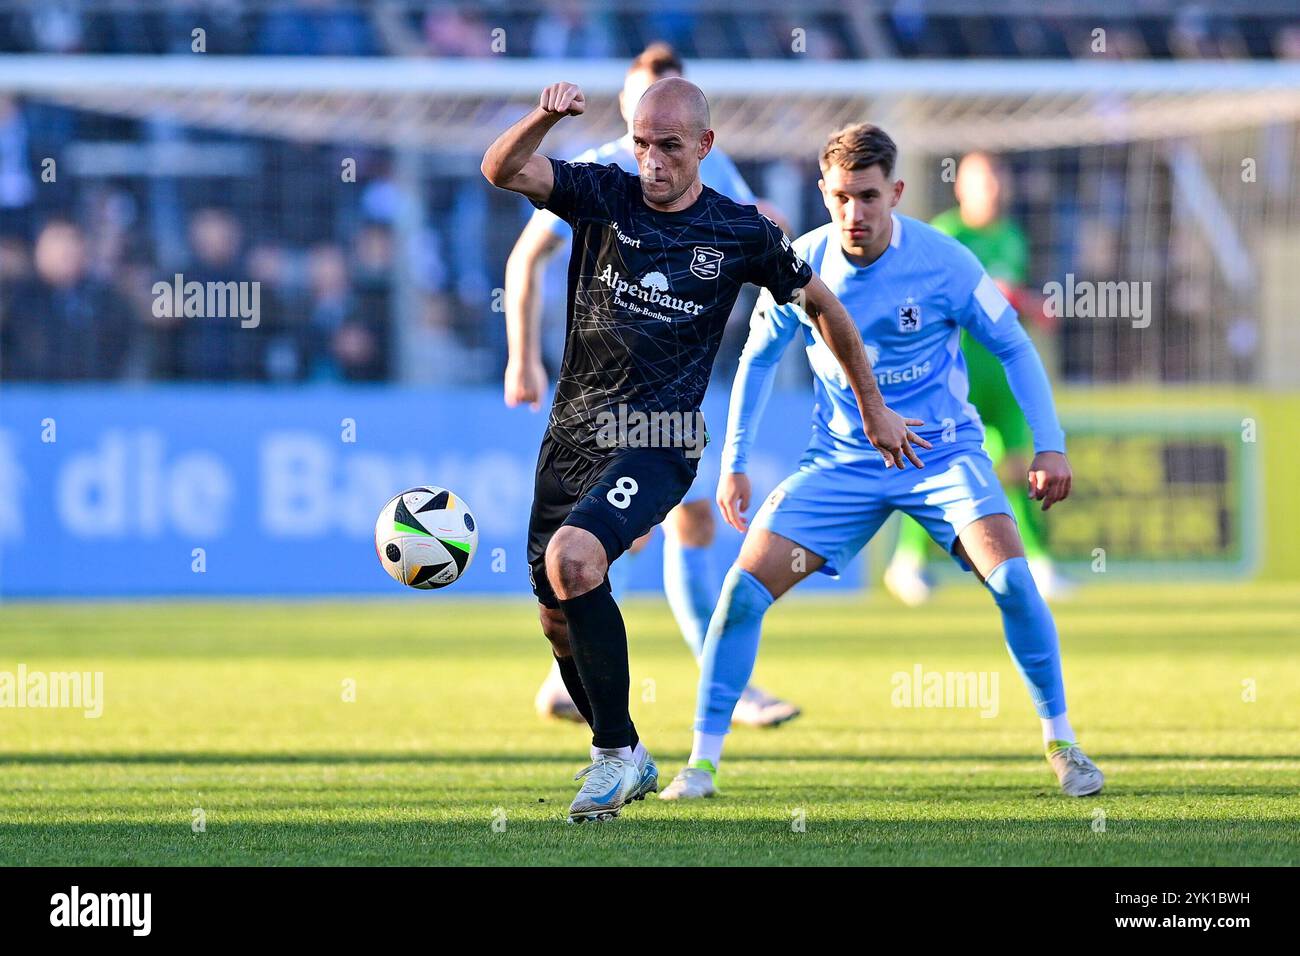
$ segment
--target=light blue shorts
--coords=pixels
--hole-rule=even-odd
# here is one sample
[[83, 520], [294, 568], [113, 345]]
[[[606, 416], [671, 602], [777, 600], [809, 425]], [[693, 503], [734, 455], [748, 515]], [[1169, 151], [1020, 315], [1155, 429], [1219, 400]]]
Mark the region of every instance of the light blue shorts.
[[[765, 529], [789, 539], [826, 560], [820, 571], [836, 577], [871, 538], [895, 509], [910, 515], [950, 554], [961, 531], [978, 519], [995, 514], [1013, 514], [987, 453], [977, 443], [961, 442], [918, 451], [926, 467], [920, 471], [909, 464], [905, 470], [886, 469], [880, 457], [848, 462], [836, 460], [822, 450], [808, 449], [797, 471], [785, 479], [768, 497], [750, 526]], [[970, 567], [954, 554], [963, 571]]]

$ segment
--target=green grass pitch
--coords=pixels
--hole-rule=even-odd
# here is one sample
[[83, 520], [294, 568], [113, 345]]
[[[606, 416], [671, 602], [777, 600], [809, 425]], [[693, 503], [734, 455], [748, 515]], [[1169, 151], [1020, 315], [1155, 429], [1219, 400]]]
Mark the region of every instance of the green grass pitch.
[[[736, 730], [731, 738], [717, 800], [684, 805], [647, 799], [607, 825], [568, 826], [563, 819], [587, 750], [583, 730], [536, 719], [531, 698], [550, 661], [527, 598], [473, 602], [438, 593], [402, 602], [19, 605], [0, 607], [0, 670], [103, 671], [105, 701], [98, 720], [69, 710], [0, 709], [0, 865], [406, 864], [1294, 864], [1300, 860], [1300, 601], [1295, 586], [1197, 584], [1173, 586], [1091, 585], [1058, 610], [1072, 718], [1084, 744], [1109, 777], [1102, 796], [1079, 801], [1061, 797], [1040, 751], [1038, 723], [1002, 644], [995, 608], [977, 586], [953, 584], [930, 607], [909, 612], [880, 594], [856, 601], [805, 599], [782, 601], [769, 616], [756, 682], [804, 705], [804, 717], [776, 731]], [[635, 720], [668, 781], [688, 752], [696, 673], [661, 598], [629, 600]], [[970, 709], [895, 707], [891, 677], [919, 665], [928, 671], [997, 671], [1000, 691], [996, 717]]]

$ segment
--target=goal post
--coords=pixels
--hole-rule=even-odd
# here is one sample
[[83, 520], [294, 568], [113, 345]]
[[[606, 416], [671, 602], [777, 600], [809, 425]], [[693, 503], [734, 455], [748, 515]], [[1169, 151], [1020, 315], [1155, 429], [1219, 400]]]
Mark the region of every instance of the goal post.
[[[689, 75], [709, 96], [718, 137], [737, 158], [802, 158], [807, 144], [836, 126], [886, 111], [915, 150], [1028, 149], [1153, 140], [1300, 120], [1300, 63], [1262, 62], [892, 61], [845, 62], [766, 60], [690, 62]], [[0, 57], [0, 89], [90, 110], [136, 117], [167, 115], [188, 125], [321, 142], [336, 139], [446, 151], [482, 152], [504, 119], [528, 109], [542, 86], [561, 78], [580, 84], [590, 95], [591, 109], [579, 137], [617, 136], [622, 128], [615, 97], [627, 66], [623, 60], [569, 60], [228, 57], [199, 55], [59, 57], [57, 65], [41, 54]]]

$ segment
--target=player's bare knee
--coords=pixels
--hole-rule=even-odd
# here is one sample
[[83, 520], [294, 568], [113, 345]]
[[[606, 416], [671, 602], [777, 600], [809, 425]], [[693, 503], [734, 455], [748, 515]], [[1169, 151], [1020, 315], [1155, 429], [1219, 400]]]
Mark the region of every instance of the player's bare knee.
[[557, 596], [562, 600], [573, 598], [592, 590], [603, 582], [606, 571], [603, 550], [596, 539], [588, 532], [572, 529], [577, 534], [563, 533], [567, 530], [563, 528], [553, 538], [546, 551], [546, 564], [548, 577]]
[[555, 557], [553, 580], [557, 595], [563, 600], [574, 598], [592, 590], [601, 584], [604, 578], [604, 569], [594, 562], [584, 557], [561, 552]]
[[716, 528], [712, 508], [712, 502], [705, 500], [679, 505], [670, 515], [670, 522], [665, 524], [665, 532], [671, 534], [683, 547], [696, 548], [710, 547], [713, 542]]
[[1005, 514], [994, 514], [979, 519], [968, 526], [960, 533], [955, 551], [974, 569], [981, 580], [985, 580], [996, 567], [1013, 558], [1024, 557], [1024, 548], [1013, 518]]
[[756, 532], [751, 530], [744, 543], [736, 563], [743, 570], [749, 573], [769, 591], [774, 599], [778, 598], [808, 576], [820, 569], [825, 562], [822, 557], [791, 540], [766, 530]]

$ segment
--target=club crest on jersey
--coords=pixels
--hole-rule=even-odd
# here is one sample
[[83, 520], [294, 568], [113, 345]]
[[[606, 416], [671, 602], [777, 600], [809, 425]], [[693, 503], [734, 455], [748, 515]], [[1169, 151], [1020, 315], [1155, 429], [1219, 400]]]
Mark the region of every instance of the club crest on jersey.
[[701, 279], [716, 279], [720, 274], [720, 265], [724, 257], [722, 252], [711, 247], [695, 246], [693, 250], [692, 260], [690, 266], [690, 271]]
[[908, 302], [898, 308], [898, 327], [900, 332], [905, 333], [920, 331], [922, 318], [920, 306], [914, 303], [909, 296]]

